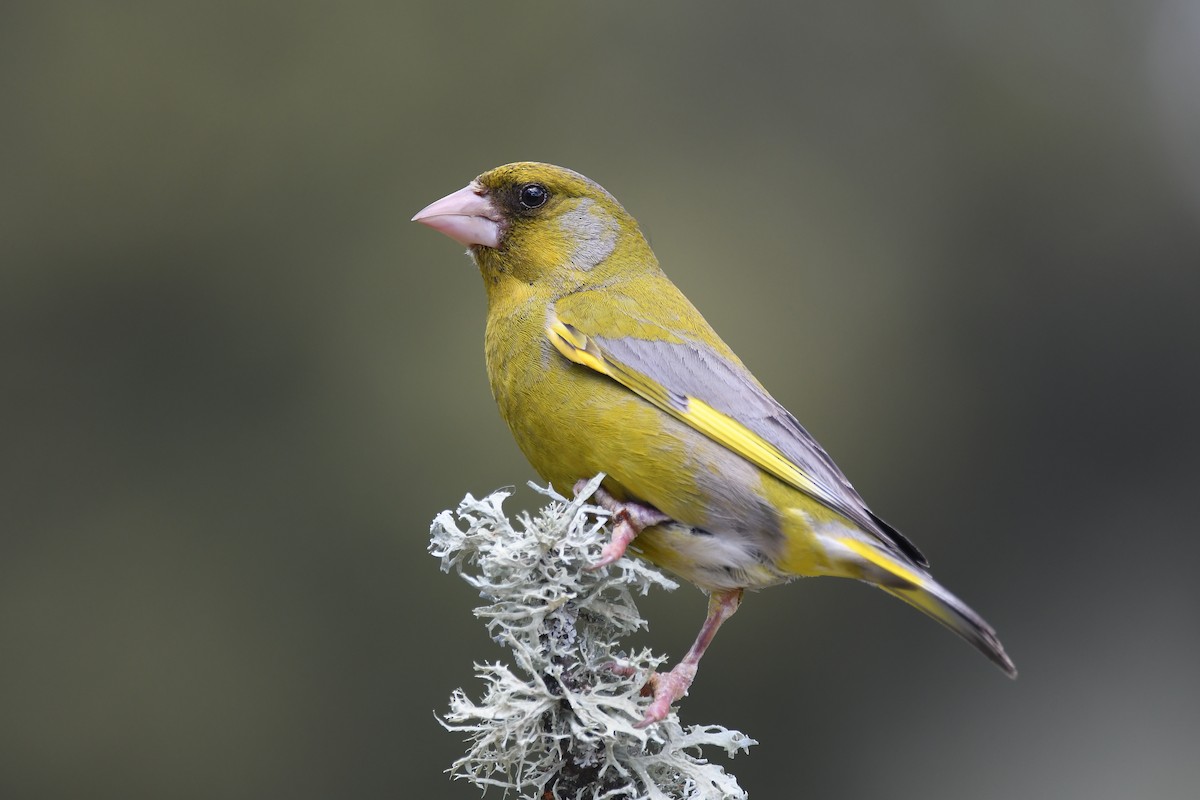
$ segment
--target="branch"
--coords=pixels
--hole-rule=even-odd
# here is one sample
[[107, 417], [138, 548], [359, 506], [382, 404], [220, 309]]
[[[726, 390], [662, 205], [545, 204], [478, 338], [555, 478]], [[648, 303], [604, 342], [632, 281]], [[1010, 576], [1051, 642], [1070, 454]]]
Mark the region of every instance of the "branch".
[[663, 721], [644, 730], [635, 728], [647, 700], [640, 695], [648, 676], [666, 660], [646, 649], [629, 654], [619, 651], [619, 638], [646, 626], [635, 605], [634, 596], [656, 586], [671, 590], [678, 585], [639, 559], [623, 558], [605, 570], [589, 571], [607, 537], [607, 511], [585, 503], [603, 478], [598, 475], [578, 497], [569, 501], [550, 490], [533, 487], [553, 500], [534, 517], [522, 512], [515, 527], [501, 508], [509, 492], [500, 491], [478, 500], [467, 494], [455, 513], [444, 511], [432, 522], [430, 552], [479, 591], [486, 604], [474, 610], [495, 641], [511, 650], [513, 664], [476, 664], [476, 674], [486, 683], [483, 698], [476, 704], [460, 688], [451, 695], [449, 712], [440, 721], [447, 729], [467, 733], [468, 750], [449, 770], [455, 778], [467, 780], [482, 788], [497, 786], [533, 800], [598, 800], [608, 798], [663, 800], [711, 800], [747, 797], [733, 777], [701, 756], [702, 747], [721, 747], [731, 756], [757, 742], [741, 733], [718, 726], [681, 726], [674, 711]]

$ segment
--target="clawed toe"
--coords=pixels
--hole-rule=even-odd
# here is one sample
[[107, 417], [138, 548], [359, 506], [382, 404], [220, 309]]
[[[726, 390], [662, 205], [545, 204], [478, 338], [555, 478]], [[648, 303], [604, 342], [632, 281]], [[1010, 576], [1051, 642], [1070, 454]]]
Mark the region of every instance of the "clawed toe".
[[631, 531], [623, 530], [620, 525], [614, 532], [612, 538], [602, 549], [600, 558], [595, 562], [585, 566], [587, 571], [595, 571], [618, 561], [625, 553], [629, 543], [636, 537]]
[[621, 677], [631, 677], [637, 674], [638, 670], [634, 667], [630, 665], [616, 661], [610, 661], [603, 664], [601, 668], [606, 671], [610, 672]]
[[[635, 724], [635, 728], [641, 729], [663, 720], [668, 716], [671, 705], [685, 696], [696, 674], [696, 666], [682, 663], [669, 672], [663, 673], [656, 672], [650, 674], [640, 691], [641, 696], [652, 696], [653, 700], [646, 710], [642, 720]], [[601, 668], [621, 677], [634, 677], [639, 671], [634, 666], [616, 661], [608, 661]]]
[[[624, 502], [616, 500], [611, 494], [601, 487], [597, 487], [593, 495], [594, 502], [612, 514], [613, 533], [610, 540], [603, 548], [599, 560], [586, 568], [590, 570], [596, 570], [616, 562], [624, 555], [629, 545], [645, 527], [668, 521], [668, 517], [652, 507], [633, 502]], [[586, 485], [586, 481], [578, 481], [573, 488], [578, 495]]]
[[696, 674], [696, 666], [682, 662], [668, 673], [654, 673], [646, 684], [652, 691], [654, 699], [646, 711], [641, 721], [634, 725], [640, 729], [665, 719], [668, 715], [672, 704], [685, 696]]

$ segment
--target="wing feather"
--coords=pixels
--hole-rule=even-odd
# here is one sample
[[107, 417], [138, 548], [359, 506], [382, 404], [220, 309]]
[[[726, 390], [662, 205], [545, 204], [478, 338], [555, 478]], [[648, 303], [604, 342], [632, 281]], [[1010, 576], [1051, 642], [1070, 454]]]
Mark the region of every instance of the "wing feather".
[[873, 514], [829, 456], [792, 415], [778, 403], [740, 365], [699, 344], [684, 340], [646, 339], [634, 336], [607, 337], [588, 333], [554, 314], [548, 320], [546, 336], [557, 351], [569, 360], [607, 376], [768, 473], [856, 523], [894, 551], [920, 566], [929, 565], [919, 550], [900, 533]]

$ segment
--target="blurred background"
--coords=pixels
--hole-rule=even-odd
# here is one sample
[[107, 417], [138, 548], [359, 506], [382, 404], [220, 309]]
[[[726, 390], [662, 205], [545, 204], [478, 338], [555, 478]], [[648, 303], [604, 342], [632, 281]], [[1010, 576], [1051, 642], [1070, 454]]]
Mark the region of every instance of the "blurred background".
[[[666, 270], [763, 381], [827, 447], [873, 507], [926, 550], [938, 577], [995, 624], [1022, 673], [1015, 683], [922, 615], [856, 583], [812, 580], [752, 596], [718, 638], [682, 711], [683, 722], [735, 726], [762, 742], [731, 766], [753, 798], [1178, 798], [1193, 795], [1200, 776], [1197, 402], [1200, 398], [1200, 2], [936, 1], [408, 3], [8, 3], [0, 12], [0, 399], [5, 420], [0, 471], [0, 797], [477, 798], [442, 773], [462, 748], [434, 719], [456, 686], [478, 695], [471, 662], [504, 657], [470, 614], [478, 598], [425, 553], [430, 518], [462, 498], [534, 478], [495, 411], [483, 371], [484, 298], [477, 273], [457, 244], [407, 220], [420, 208], [496, 164], [530, 158], [568, 165], [603, 183], [642, 223]], [[703, 619], [704, 598], [688, 587], [646, 600], [648, 644], [679, 658]], [[521, 488], [512, 512], [538, 502]]]

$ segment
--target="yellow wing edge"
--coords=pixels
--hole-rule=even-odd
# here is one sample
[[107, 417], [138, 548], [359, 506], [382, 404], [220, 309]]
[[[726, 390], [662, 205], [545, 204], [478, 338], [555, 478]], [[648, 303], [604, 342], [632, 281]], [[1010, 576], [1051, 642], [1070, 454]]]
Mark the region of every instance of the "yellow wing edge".
[[613, 377], [602, 354], [594, 345], [590, 351], [588, 336], [553, 316], [546, 330], [547, 337], [556, 350], [570, 361], [587, 367], [599, 373]]
[[646, 376], [608, 358], [587, 335], [552, 315], [546, 330], [547, 337], [556, 350], [570, 361], [610, 377], [661, 409], [784, 482], [803, 492], [825, 502], [829, 501], [828, 493], [810, 479], [808, 475], [771, 444], [743, 424], [695, 397], [681, 394], [673, 403], [667, 389]]

